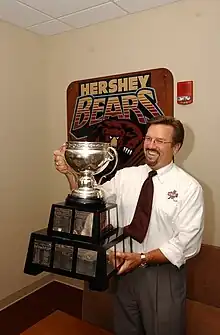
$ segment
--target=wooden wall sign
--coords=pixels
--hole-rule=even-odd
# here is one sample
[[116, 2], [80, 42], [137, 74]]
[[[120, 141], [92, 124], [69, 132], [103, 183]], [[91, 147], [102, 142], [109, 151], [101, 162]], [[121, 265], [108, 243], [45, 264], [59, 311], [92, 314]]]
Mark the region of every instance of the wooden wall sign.
[[144, 154], [142, 148], [146, 125], [147, 121], [159, 115], [173, 115], [173, 104], [174, 98], [172, 73], [167, 69], [163, 68], [155, 69], [88, 79], [78, 81], [74, 81], [68, 86], [67, 93], [67, 116], [68, 140], [83, 141], [99, 141], [110, 142], [117, 150], [119, 157], [118, 169], [128, 166], [138, 165], [144, 163]]

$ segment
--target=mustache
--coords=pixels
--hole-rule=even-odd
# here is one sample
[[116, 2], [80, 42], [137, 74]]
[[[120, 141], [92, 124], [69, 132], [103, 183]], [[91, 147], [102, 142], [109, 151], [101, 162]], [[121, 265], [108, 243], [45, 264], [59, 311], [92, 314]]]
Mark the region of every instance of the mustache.
[[158, 150], [154, 149], [150, 149], [146, 148], [145, 151], [146, 152], [151, 151], [152, 152], [156, 152], [154, 153], [160, 154], [160, 152]]

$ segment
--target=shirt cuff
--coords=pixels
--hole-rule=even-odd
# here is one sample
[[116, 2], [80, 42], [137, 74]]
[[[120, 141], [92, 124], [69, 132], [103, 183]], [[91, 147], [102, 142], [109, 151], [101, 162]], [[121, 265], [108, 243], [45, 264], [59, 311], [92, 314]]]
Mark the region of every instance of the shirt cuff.
[[175, 245], [170, 242], [166, 242], [168, 243], [165, 243], [159, 248], [160, 250], [164, 255], [171, 263], [179, 268], [185, 263], [185, 260], [182, 251], [178, 249]]

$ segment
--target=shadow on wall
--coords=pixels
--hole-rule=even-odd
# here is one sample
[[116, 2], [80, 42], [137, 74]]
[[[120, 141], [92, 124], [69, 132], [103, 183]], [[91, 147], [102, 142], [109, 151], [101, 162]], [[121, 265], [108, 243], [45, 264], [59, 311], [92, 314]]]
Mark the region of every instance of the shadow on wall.
[[193, 132], [189, 126], [185, 124], [184, 123], [185, 133], [185, 137], [183, 146], [177, 156], [175, 160], [175, 162], [178, 166], [182, 167], [185, 171], [191, 174], [194, 178], [198, 180], [202, 187], [204, 192], [205, 210], [205, 228], [203, 238], [204, 243], [211, 244], [214, 239], [215, 231], [215, 227], [214, 206], [213, 193], [211, 188], [202, 180], [199, 179], [196, 175], [196, 173], [194, 176], [194, 171], [189, 171], [185, 168], [184, 163], [190, 155], [191, 153], [193, 156], [193, 151], [195, 140], [195, 136]]

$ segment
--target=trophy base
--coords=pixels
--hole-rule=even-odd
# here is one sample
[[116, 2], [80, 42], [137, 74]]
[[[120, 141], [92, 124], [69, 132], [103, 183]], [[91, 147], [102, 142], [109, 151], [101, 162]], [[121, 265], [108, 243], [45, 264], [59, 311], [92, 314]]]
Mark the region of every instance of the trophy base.
[[123, 252], [130, 251], [126, 246], [124, 239], [123, 229], [119, 228], [114, 235], [107, 237], [102, 245], [99, 245], [83, 241], [75, 240], [60, 236], [54, 236], [48, 235], [46, 228], [39, 230], [31, 233], [24, 269], [24, 273], [35, 276], [42, 272], [46, 272], [60, 275], [71, 278], [75, 278], [81, 280], [88, 281], [90, 290], [97, 291], [104, 291], [108, 289], [110, 279], [117, 274], [114, 265], [108, 261], [109, 252], [115, 252], [118, 250], [122, 250]]
[[87, 208], [95, 209], [104, 208], [106, 207], [106, 203], [105, 203], [104, 199], [100, 198], [81, 198], [76, 196], [72, 194], [69, 194], [66, 199], [64, 203], [68, 206], [83, 206]]
[[101, 280], [99, 279], [92, 279], [88, 281], [89, 285], [89, 290], [92, 291], [100, 291], [98, 292], [106, 291], [109, 287], [109, 279], [107, 278], [101, 278]]

